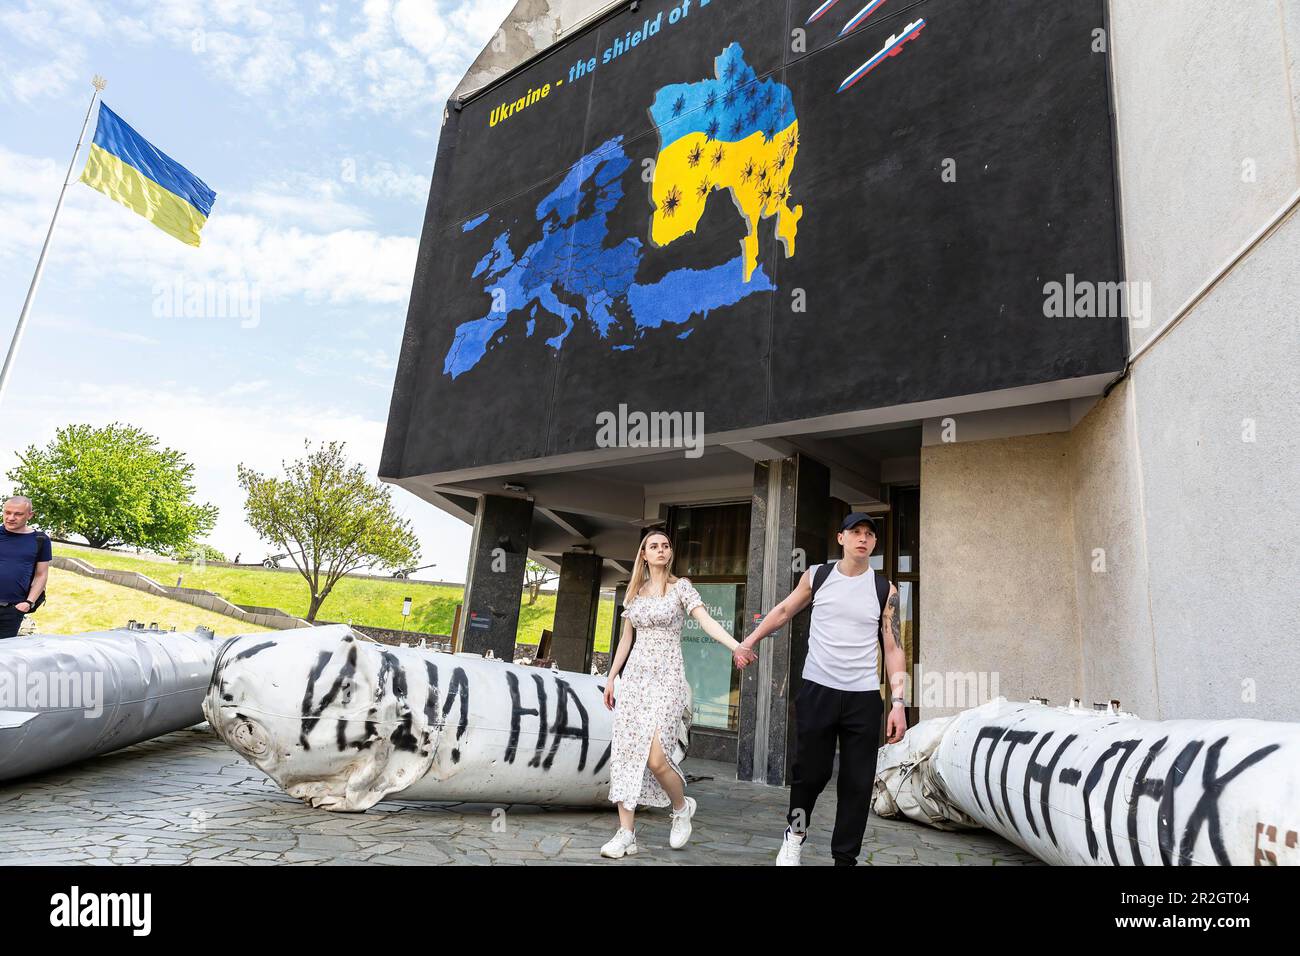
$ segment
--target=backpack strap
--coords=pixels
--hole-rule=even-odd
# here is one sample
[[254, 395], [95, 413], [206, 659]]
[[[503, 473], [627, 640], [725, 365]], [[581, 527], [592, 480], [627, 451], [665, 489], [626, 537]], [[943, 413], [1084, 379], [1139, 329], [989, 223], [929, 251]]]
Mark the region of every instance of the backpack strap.
[[810, 605], [810, 609], [815, 603], [816, 594], [819, 589], [824, 583], [834, 566], [834, 562], [817, 565], [813, 572], [811, 584], [811, 588], [813, 599]]
[[878, 627], [878, 638], [883, 652], [884, 647], [883, 628], [884, 614], [887, 604], [891, 585], [883, 573], [877, 573], [875, 577], [876, 590], [880, 608], [880, 615]]

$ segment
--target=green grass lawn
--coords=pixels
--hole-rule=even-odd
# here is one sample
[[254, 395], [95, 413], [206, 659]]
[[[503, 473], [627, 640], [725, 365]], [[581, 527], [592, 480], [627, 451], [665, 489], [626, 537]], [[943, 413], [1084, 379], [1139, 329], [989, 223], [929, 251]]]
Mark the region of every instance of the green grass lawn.
[[[297, 571], [213, 566], [198, 567], [187, 562], [161, 561], [115, 552], [97, 550], [55, 542], [55, 553], [81, 559], [98, 568], [136, 571], [169, 586], [175, 586], [179, 575], [181, 586], [209, 590], [236, 604], [278, 608], [299, 617], [306, 615], [309, 598], [307, 583]], [[450, 634], [456, 605], [463, 599], [463, 588], [421, 582], [345, 577], [337, 584], [319, 612], [318, 619], [400, 629], [402, 625], [401, 609], [405, 596], [412, 597], [412, 610], [406, 629], [419, 633]], [[556, 596], [543, 594], [532, 607], [521, 607], [518, 641], [537, 644], [543, 629], [552, 627]], [[595, 649], [607, 653], [613, 613], [613, 599], [604, 597], [599, 608]]]
[[123, 627], [132, 619], [148, 624], [155, 622], [163, 629], [191, 630], [200, 625], [211, 628], [220, 637], [264, 631], [268, 629], [186, 604], [52, 567], [47, 588], [47, 603], [33, 616], [38, 634], [72, 634]]

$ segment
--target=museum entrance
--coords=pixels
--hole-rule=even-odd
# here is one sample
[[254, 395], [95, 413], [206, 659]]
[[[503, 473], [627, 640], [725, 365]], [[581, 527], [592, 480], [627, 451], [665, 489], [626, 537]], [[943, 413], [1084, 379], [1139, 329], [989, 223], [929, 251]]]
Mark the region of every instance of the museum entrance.
[[[690, 578], [715, 620], [734, 637], [739, 636], [745, 608], [751, 509], [750, 501], [691, 506], [674, 506], [669, 510], [667, 528], [674, 545], [674, 575]], [[704, 758], [734, 761], [739, 717], [740, 671], [734, 667], [731, 654], [688, 617], [682, 631], [683, 656], [693, 699], [691, 754]]]

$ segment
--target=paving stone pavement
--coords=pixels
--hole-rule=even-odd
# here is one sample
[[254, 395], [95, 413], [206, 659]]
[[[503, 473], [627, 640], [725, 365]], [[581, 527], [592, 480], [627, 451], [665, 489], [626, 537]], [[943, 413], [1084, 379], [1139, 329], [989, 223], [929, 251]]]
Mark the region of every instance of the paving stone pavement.
[[[292, 865], [518, 865], [594, 864], [607, 866], [771, 864], [780, 843], [787, 789], [737, 781], [729, 763], [687, 759], [683, 770], [702, 779], [688, 787], [699, 805], [691, 842], [680, 852], [667, 848], [669, 820], [665, 809], [638, 814], [638, 855], [619, 861], [601, 860], [598, 850], [618, 825], [613, 809], [421, 803], [387, 799], [362, 815], [317, 811], [288, 795], [232, 751], [203, 724], [67, 768], [0, 785], [0, 865], [75, 864]], [[988, 831], [949, 833], [873, 816], [866, 832], [862, 861], [871, 864], [953, 865], [1038, 864], [1034, 858]], [[804, 855], [805, 865], [828, 865], [835, 798], [833, 781], [817, 807]]]

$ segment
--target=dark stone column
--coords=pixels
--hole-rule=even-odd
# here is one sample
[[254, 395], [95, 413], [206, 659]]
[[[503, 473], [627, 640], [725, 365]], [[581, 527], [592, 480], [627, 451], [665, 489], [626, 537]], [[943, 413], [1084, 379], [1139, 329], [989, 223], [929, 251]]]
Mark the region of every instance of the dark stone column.
[[[746, 601], [745, 635], [751, 632], [765, 613], [789, 595], [807, 568], [826, 559], [830, 496], [829, 470], [824, 464], [802, 455], [755, 464]], [[742, 672], [736, 777], [784, 786], [793, 757], [794, 736], [793, 706], [807, 649], [809, 614], [807, 610], [759, 645], [759, 660]]]
[[491, 648], [496, 658], [510, 662], [514, 656], [533, 508], [533, 503], [526, 499], [486, 495], [478, 503], [470, 552], [469, 572], [464, 597], [461, 647], [464, 652], [480, 654]]
[[[617, 584], [614, 594], [613, 620], [611, 627], [609, 657], [609, 665], [612, 665], [622, 633], [624, 620], [621, 616], [627, 597], [627, 581]], [[607, 665], [605, 672], [607, 675], [608, 669]]]
[[600, 583], [603, 560], [599, 555], [582, 552], [567, 552], [562, 555], [553, 628], [552, 658], [561, 670], [589, 673], [591, 668], [595, 629], [600, 597]]

